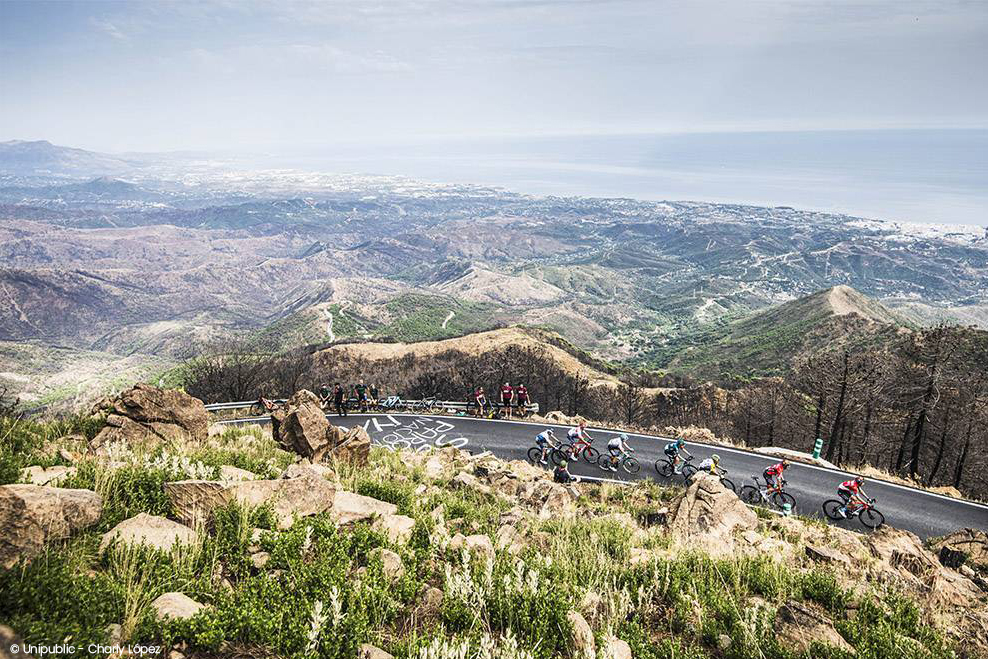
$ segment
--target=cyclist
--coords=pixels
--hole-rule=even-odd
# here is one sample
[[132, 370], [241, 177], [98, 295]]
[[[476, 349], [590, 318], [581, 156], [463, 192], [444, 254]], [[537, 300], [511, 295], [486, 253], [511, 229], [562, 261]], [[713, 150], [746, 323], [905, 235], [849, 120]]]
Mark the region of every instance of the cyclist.
[[541, 464], [547, 464], [547, 455], [551, 449], [559, 447], [552, 429], [547, 429], [537, 435], [535, 439], [537, 445], [541, 450]]
[[507, 417], [511, 418], [512, 413], [511, 409], [512, 405], [514, 390], [508, 382], [505, 382], [503, 386], [500, 389], [501, 406], [506, 412]]
[[518, 384], [515, 388], [516, 398], [516, 402], [518, 409], [519, 416], [523, 417], [527, 415], [528, 396], [527, 387], [523, 384]]
[[558, 467], [556, 467], [553, 473], [553, 480], [557, 483], [567, 484], [575, 481], [577, 479], [569, 472], [567, 461], [563, 460]]
[[845, 519], [851, 511], [848, 507], [852, 502], [856, 504], [862, 504], [867, 497], [862, 488], [864, 483], [864, 478], [860, 475], [852, 479], [841, 483], [838, 487], [837, 492], [845, 504], [838, 511]]
[[367, 393], [367, 386], [361, 381], [354, 387], [357, 399], [361, 412], [366, 412], [368, 400]]
[[580, 421], [577, 427], [576, 425], [568, 431], [567, 436], [572, 446], [570, 451], [572, 459], [577, 459], [581, 452], [588, 447], [593, 441], [586, 429], [586, 421]]
[[685, 448], [686, 442], [681, 436], [674, 441], [667, 444], [664, 448], [664, 453], [668, 456], [672, 463], [673, 467], [673, 472], [677, 474], [682, 474], [682, 470], [679, 466], [682, 459], [679, 453], [685, 453], [687, 456], [692, 457], [691, 453]]
[[607, 448], [610, 455], [610, 470], [615, 472], [618, 471], [618, 466], [620, 459], [634, 451], [628, 444], [628, 434], [622, 433], [618, 436], [612, 437], [608, 442]]
[[698, 471], [708, 470], [712, 475], [719, 475], [724, 471], [719, 467], [720, 457], [716, 454], [712, 454], [710, 457], [705, 459], [698, 464]]
[[783, 459], [782, 461], [766, 468], [763, 473], [767, 488], [765, 492], [776, 491], [781, 491], [782, 487], [785, 483], [784, 472], [790, 464], [789, 459]]
[[483, 387], [477, 387], [474, 391], [473, 395], [476, 408], [476, 416], [483, 416], [487, 403], [486, 397], [484, 393]]

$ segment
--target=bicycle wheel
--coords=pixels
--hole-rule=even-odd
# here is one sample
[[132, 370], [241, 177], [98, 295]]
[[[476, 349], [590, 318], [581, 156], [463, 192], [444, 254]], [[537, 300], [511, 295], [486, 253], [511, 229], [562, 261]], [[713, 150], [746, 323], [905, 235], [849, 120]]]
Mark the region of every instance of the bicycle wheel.
[[885, 523], [885, 516], [875, 508], [871, 507], [862, 512], [859, 516], [862, 523], [868, 528], [873, 530], [878, 528]]
[[582, 453], [584, 460], [589, 464], [596, 464], [601, 454], [599, 451], [591, 446], [587, 446]]
[[673, 470], [672, 465], [666, 460], [660, 460], [662, 459], [656, 461], [654, 465], [657, 473], [661, 476], [665, 478], [671, 477]]
[[772, 502], [779, 510], [784, 509], [784, 504], [788, 503], [791, 511], [795, 511], [795, 500], [793, 496], [786, 492], [775, 492], [772, 497]]
[[599, 467], [603, 470], [608, 470], [610, 466], [610, 455], [605, 454], [601, 454], [598, 458], [597, 463]]
[[640, 463], [636, 459], [632, 457], [626, 457], [622, 464], [625, 471], [630, 474], [634, 474], [639, 472], [641, 467]]
[[732, 492], [736, 493], [736, 489], [734, 483], [730, 480], [726, 478], [721, 478], [720, 481], [724, 487]]
[[550, 454], [550, 459], [553, 465], [560, 466], [563, 461], [569, 461], [569, 455], [557, 448], [552, 450]]
[[684, 480], [688, 482], [691, 480], [698, 470], [698, 469], [691, 464], [686, 463], [683, 467], [682, 472], [683, 472]]
[[264, 407], [258, 403], [255, 403], [249, 407], [248, 416], [255, 417], [264, 415], [265, 411]]
[[843, 502], [839, 500], [835, 500], [831, 499], [824, 502], [823, 507], [824, 516], [832, 520], [839, 520], [844, 518], [838, 512], [843, 505]]
[[759, 505], [763, 504], [763, 500], [757, 488], [751, 485], [747, 485], [741, 488], [739, 495], [742, 501], [748, 504], [755, 505]]
[[529, 461], [535, 464], [540, 464], [542, 457], [542, 451], [538, 446], [534, 446], [529, 449], [527, 453]]

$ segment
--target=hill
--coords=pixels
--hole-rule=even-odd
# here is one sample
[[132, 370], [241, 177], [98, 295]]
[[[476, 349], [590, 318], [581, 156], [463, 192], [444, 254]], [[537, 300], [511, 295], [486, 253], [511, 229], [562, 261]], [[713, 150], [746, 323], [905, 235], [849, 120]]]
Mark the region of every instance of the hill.
[[836, 286], [713, 328], [691, 339], [690, 345], [681, 347], [666, 363], [667, 370], [700, 378], [715, 378], [734, 375], [757, 376], [781, 374], [801, 357], [841, 347], [858, 347], [892, 340], [906, 329], [904, 320], [878, 302], [847, 286]]
[[61, 175], [70, 176], [89, 176], [95, 174], [110, 174], [125, 171], [133, 167], [133, 163], [113, 156], [80, 149], [54, 145], [44, 140], [30, 141], [13, 140], [0, 143], [0, 174], [19, 176]]

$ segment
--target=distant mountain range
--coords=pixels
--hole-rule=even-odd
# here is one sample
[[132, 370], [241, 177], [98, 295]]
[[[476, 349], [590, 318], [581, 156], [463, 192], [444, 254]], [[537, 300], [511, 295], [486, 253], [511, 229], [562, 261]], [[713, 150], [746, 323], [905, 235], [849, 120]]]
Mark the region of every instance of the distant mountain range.
[[8, 142], [0, 145], [0, 328], [0, 339], [126, 356], [148, 354], [173, 359], [204, 343], [225, 337], [255, 337], [274, 347], [348, 339], [439, 339], [516, 323], [548, 329], [606, 360], [718, 377], [729, 373], [765, 374], [836, 336], [897, 331], [895, 327], [947, 319], [988, 328], [988, 235], [980, 228], [910, 226], [808, 211], [722, 204], [524, 196], [490, 188], [422, 183], [399, 178], [276, 171], [237, 172], [219, 165], [142, 156], [139, 162], [38, 142]]

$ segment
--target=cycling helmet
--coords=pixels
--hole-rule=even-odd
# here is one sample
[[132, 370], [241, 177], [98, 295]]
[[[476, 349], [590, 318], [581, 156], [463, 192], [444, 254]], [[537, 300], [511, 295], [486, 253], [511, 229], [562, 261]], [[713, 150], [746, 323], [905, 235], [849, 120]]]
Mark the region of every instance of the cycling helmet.
[[568, 465], [568, 462], [565, 460], [561, 460], [559, 466], [561, 468], [566, 469]]
[[579, 423], [579, 427], [582, 428], [583, 428], [586, 426], [586, 422], [584, 421], [580, 421]]
[[627, 442], [629, 438], [628, 437], [627, 433], [621, 433], [620, 436], [620, 438], [623, 442]]
[[860, 485], [864, 483], [864, 477], [859, 475], [854, 479], [857, 484]]
[[676, 442], [677, 446], [684, 446], [685, 444], [685, 440], [682, 438], [677, 438]]
[[790, 461], [787, 459], [783, 459], [781, 463], [784, 466], [782, 467], [787, 467], [790, 465]]
[[712, 454], [711, 457], [711, 458], [713, 462], [717, 463], [720, 461], [720, 457], [716, 454]]

